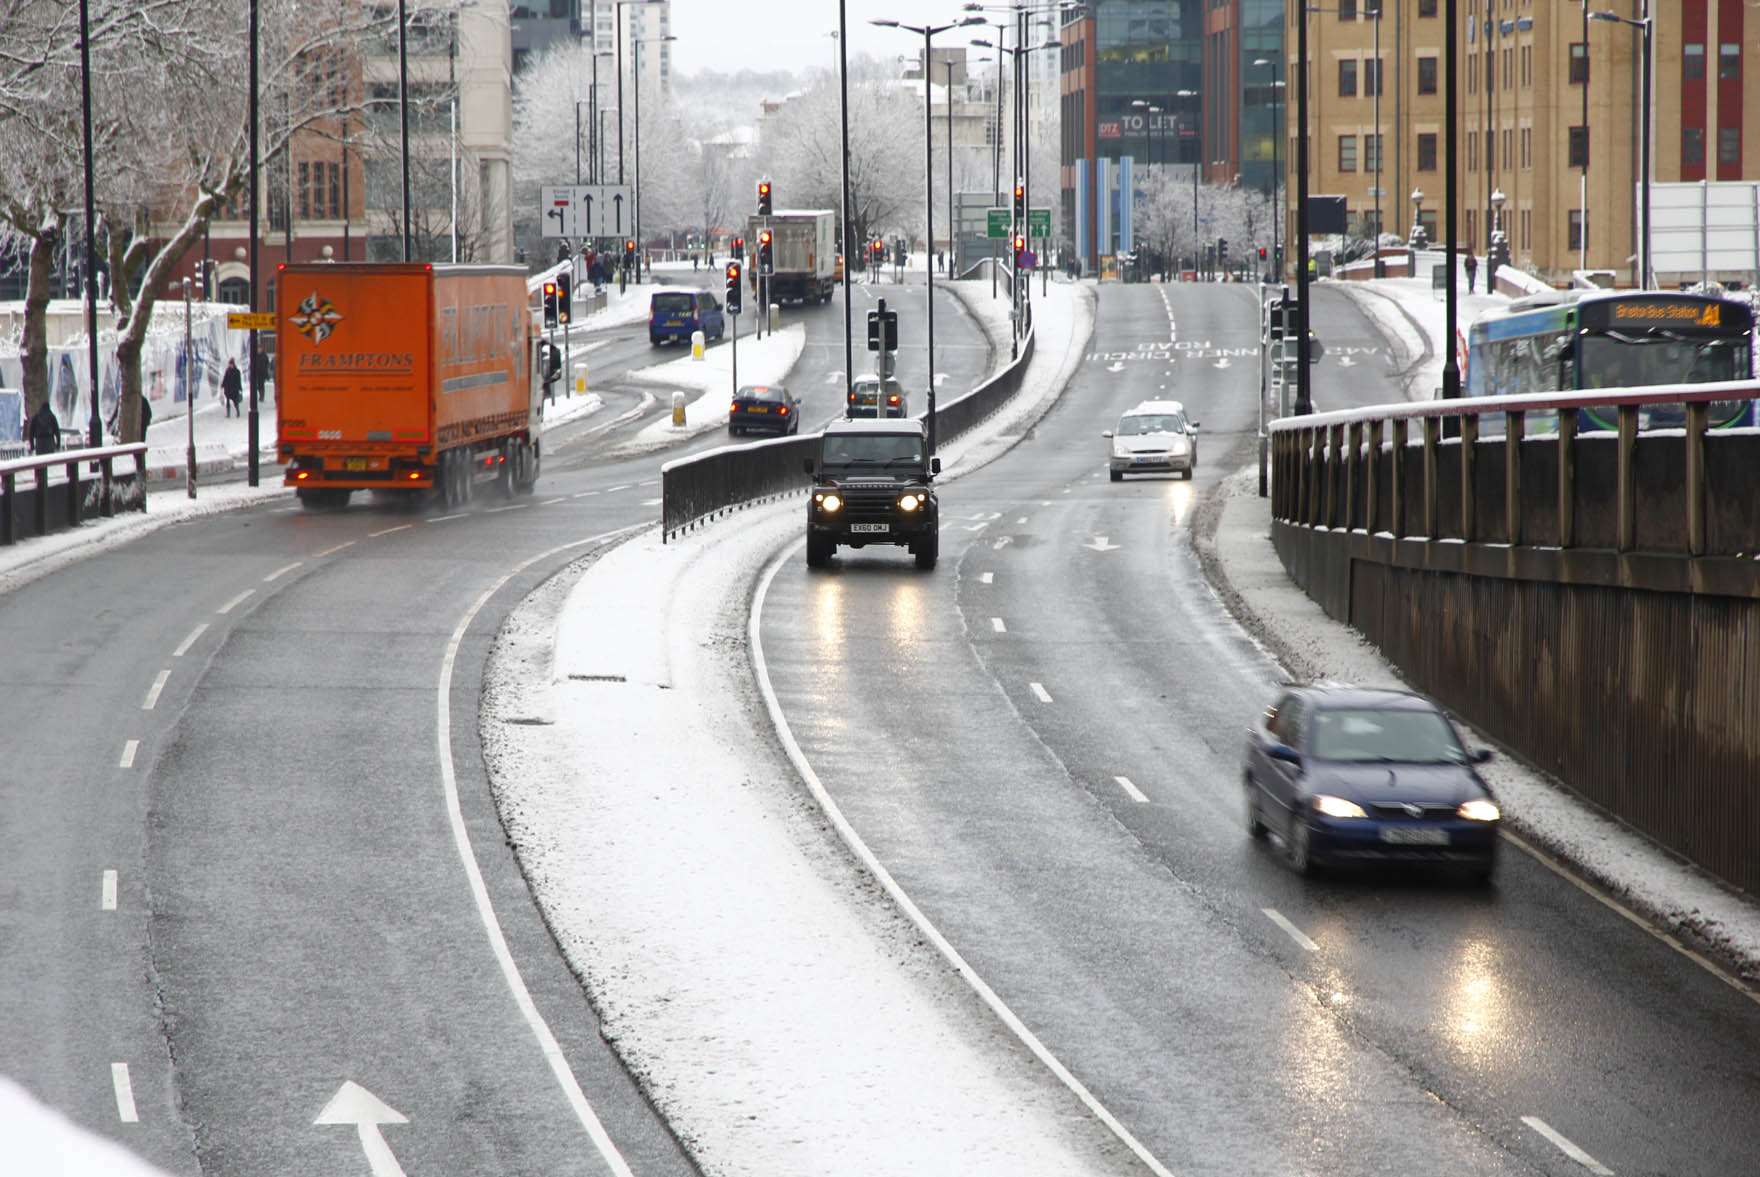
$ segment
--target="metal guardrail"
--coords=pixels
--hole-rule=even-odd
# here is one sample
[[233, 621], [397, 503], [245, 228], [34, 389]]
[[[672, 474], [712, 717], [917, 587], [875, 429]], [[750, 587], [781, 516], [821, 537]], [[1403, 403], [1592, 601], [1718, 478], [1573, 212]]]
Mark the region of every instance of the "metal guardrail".
[[[802, 462], [817, 453], [819, 432], [807, 435], [725, 447], [666, 463], [662, 468], [662, 519], [663, 541], [733, 510], [807, 489], [811, 482]], [[955, 439], [989, 417], [1020, 389], [1034, 349], [1034, 335], [1030, 331], [1023, 341], [1018, 357], [999, 373], [964, 394], [937, 406], [937, 444]]]
[[[28, 517], [36, 535], [43, 536], [60, 527], [78, 526], [86, 512], [85, 495], [95, 490], [95, 507], [100, 516], [113, 516], [119, 504], [119, 490], [130, 487], [137, 488], [120, 504], [126, 509], [146, 510], [145, 473], [147, 446], [143, 443], [64, 451], [0, 462], [0, 545], [12, 545], [19, 537], [23, 515]], [[133, 457], [134, 475], [116, 475], [112, 469], [115, 459]], [[80, 466], [86, 462], [98, 467], [97, 479], [81, 479]], [[65, 481], [51, 489], [50, 473], [56, 466], [65, 468]], [[30, 475], [33, 485], [21, 491], [17, 485], [20, 474]]]

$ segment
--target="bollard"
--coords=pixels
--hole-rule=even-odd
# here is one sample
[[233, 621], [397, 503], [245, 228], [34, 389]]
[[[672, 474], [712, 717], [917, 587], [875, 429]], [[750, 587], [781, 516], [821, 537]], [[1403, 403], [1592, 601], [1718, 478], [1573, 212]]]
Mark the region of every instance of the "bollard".
[[671, 399], [672, 422], [673, 427], [683, 427], [686, 423], [686, 401], [685, 394], [681, 391], [673, 391]]
[[588, 376], [588, 365], [584, 362], [575, 363], [575, 370], [574, 393], [584, 396], [587, 390]]
[[701, 362], [704, 358], [705, 338], [703, 330], [695, 330], [691, 336], [692, 360]]
[[768, 308], [767, 331], [772, 332], [776, 331], [779, 327], [780, 317], [780, 303], [771, 303]]

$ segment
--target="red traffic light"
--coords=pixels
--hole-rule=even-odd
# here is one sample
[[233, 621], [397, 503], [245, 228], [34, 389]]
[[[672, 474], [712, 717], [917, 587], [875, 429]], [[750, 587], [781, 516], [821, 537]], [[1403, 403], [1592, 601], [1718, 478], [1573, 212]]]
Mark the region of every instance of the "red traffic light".
[[730, 282], [737, 282], [741, 275], [741, 266], [737, 263], [730, 263], [726, 266], [725, 275]]
[[1267, 258], [1267, 248], [1260, 246], [1262, 247], [1258, 247], [1257, 254], [1258, 258], [1262, 261]]
[[1026, 250], [1026, 241], [1025, 237], [1021, 235], [1017, 235], [1014, 240], [1015, 251], [1020, 252]]
[[554, 297], [558, 291], [555, 282], [545, 282], [543, 288], [543, 292], [546, 297]]
[[760, 182], [758, 186], [758, 192], [760, 197], [768, 197], [771, 192], [771, 185], [767, 182]]
[[772, 233], [768, 228], [760, 230], [759, 241], [760, 246], [767, 247], [771, 245], [772, 241]]
[[1023, 200], [1025, 196], [1025, 190], [1023, 184], [1017, 184], [1014, 188], [1014, 198], [1018, 201]]

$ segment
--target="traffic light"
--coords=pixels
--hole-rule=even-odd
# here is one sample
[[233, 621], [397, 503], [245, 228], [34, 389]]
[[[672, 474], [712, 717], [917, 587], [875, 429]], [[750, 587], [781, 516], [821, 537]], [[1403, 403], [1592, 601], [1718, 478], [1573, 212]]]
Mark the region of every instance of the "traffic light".
[[742, 261], [746, 258], [746, 243], [744, 237], [736, 236], [732, 242], [732, 252], [735, 257]]
[[1219, 268], [1226, 269], [1228, 262], [1228, 241], [1224, 238], [1218, 238], [1218, 254]]
[[558, 292], [556, 282], [547, 280], [543, 285], [543, 310], [544, 326], [551, 329], [557, 325], [558, 317]]
[[1260, 262], [1267, 260], [1268, 254], [1266, 247], [1260, 246], [1257, 250], [1257, 256]]
[[760, 231], [758, 242], [758, 263], [760, 275], [769, 275], [773, 273], [772, 234], [770, 229], [766, 228]]
[[1025, 196], [1025, 187], [1023, 183], [1017, 182], [1013, 190], [1013, 212], [1014, 220], [1018, 223], [1024, 223], [1026, 219]]
[[884, 259], [885, 245], [881, 239], [877, 238], [870, 242], [870, 250], [875, 264], [882, 264]]
[[632, 238], [625, 241], [625, 266], [633, 264], [635, 259], [636, 243]]
[[1018, 234], [1013, 238], [1015, 263], [1018, 269], [1024, 262], [1024, 257], [1027, 247], [1027, 241], [1024, 234]]
[[762, 179], [758, 182], [757, 193], [758, 216], [768, 216], [772, 215], [773, 202], [772, 197], [772, 185], [768, 179]]
[[572, 274], [565, 270], [557, 275], [555, 284], [557, 308], [556, 317], [559, 324], [565, 325], [570, 322], [572, 305]]
[[725, 269], [725, 303], [727, 312], [734, 315], [741, 313], [743, 294], [741, 284], [742, 266], [736, 261], [728, 263]]

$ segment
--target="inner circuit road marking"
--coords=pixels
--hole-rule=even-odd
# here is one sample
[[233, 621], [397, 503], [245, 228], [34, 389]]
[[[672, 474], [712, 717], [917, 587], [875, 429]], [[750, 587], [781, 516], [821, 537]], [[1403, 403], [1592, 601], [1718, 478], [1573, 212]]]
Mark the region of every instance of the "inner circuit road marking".
[[429, 524], [436, 524], [467, 517], [467, 513], [460, 513], [451, 515], [436, 517], [425, 520]]
[[138, 1117], [134, 1101], [127, 1062], [116, 1062], [111, 1065], [112, 1080], [118, 1115], [121, 1122], [128, 1123], [138, 1122]]
[[1318, 945], [1304, 934], [1289, 919], [1273, 908], [1262, 908], [1262, 912], [1274, 923], [1279, 927], [1300, 947], [1306, 951], [1315, 952], [1319, 950]]
[[119, 762], [119, 767], [125, 769], [133, 767], [139, 746], [139, 739], [129, 739], [125, 743]]
[[1029, 682], [1029, 687], [1032, 692], [1041, 703], [1051, 703], [1053, 699], [1040, 682]]
[[192, 631], [176, 648], [173, 653], [174, 657], [183, 657], [193, 645], [205, 632], [210, 625], [204, 622], [197, 625]]
[[357, 541], [351, 540], [340, 543], [316, 553], [313, 558], [323, 558], [334, 554], [354, 545]]
[[270, 583], [278, 579], [282, 576], [297, 569], [303, 565], [304, 561], [295, 561], [267, 575], [263, 579], [263, 583]]
[[1549, 1141], [1572, 1159], [1599, 1177], [1613, 1177], [1613, 1172], [1538, 1117], [1532, 1116], [1523, 1116], [1522, 1122]]
[[101, 881], [101, 898], [100, 902], [101, 910], [114, 911], [117, 907], [118, 876], [116, 869], [107, 869], [102, 872]]
[[1120, 787], [1135, 803], [1148, 803], [1148, 797], [1130, 781], [1128, 777], [1115, 775], [1114, 780]]
[[999, 634], [1007, 632], [1006, 626], [1002, 618], [998, 617], [991, 617], [991, 624], [994, 632]]
[[227, 602], [215, 611], [219, 614], [224, 615], [230, 612], [254, 593], [255, 589], [246, 589]]
[[994, 580], [994, 572], [985, 572], [980, 575], [980, 582], [984, 584], [992, 584]]
[[367, 533], [369, 538], [376, 538], [404, 530], [412, 529], [414, 525], [407, 523]]
[[150, 710], [154, 709], [161, 693], [168, 680], [170, 669], [160, 671], [146, 695], [142, 705], [142, 710]]

